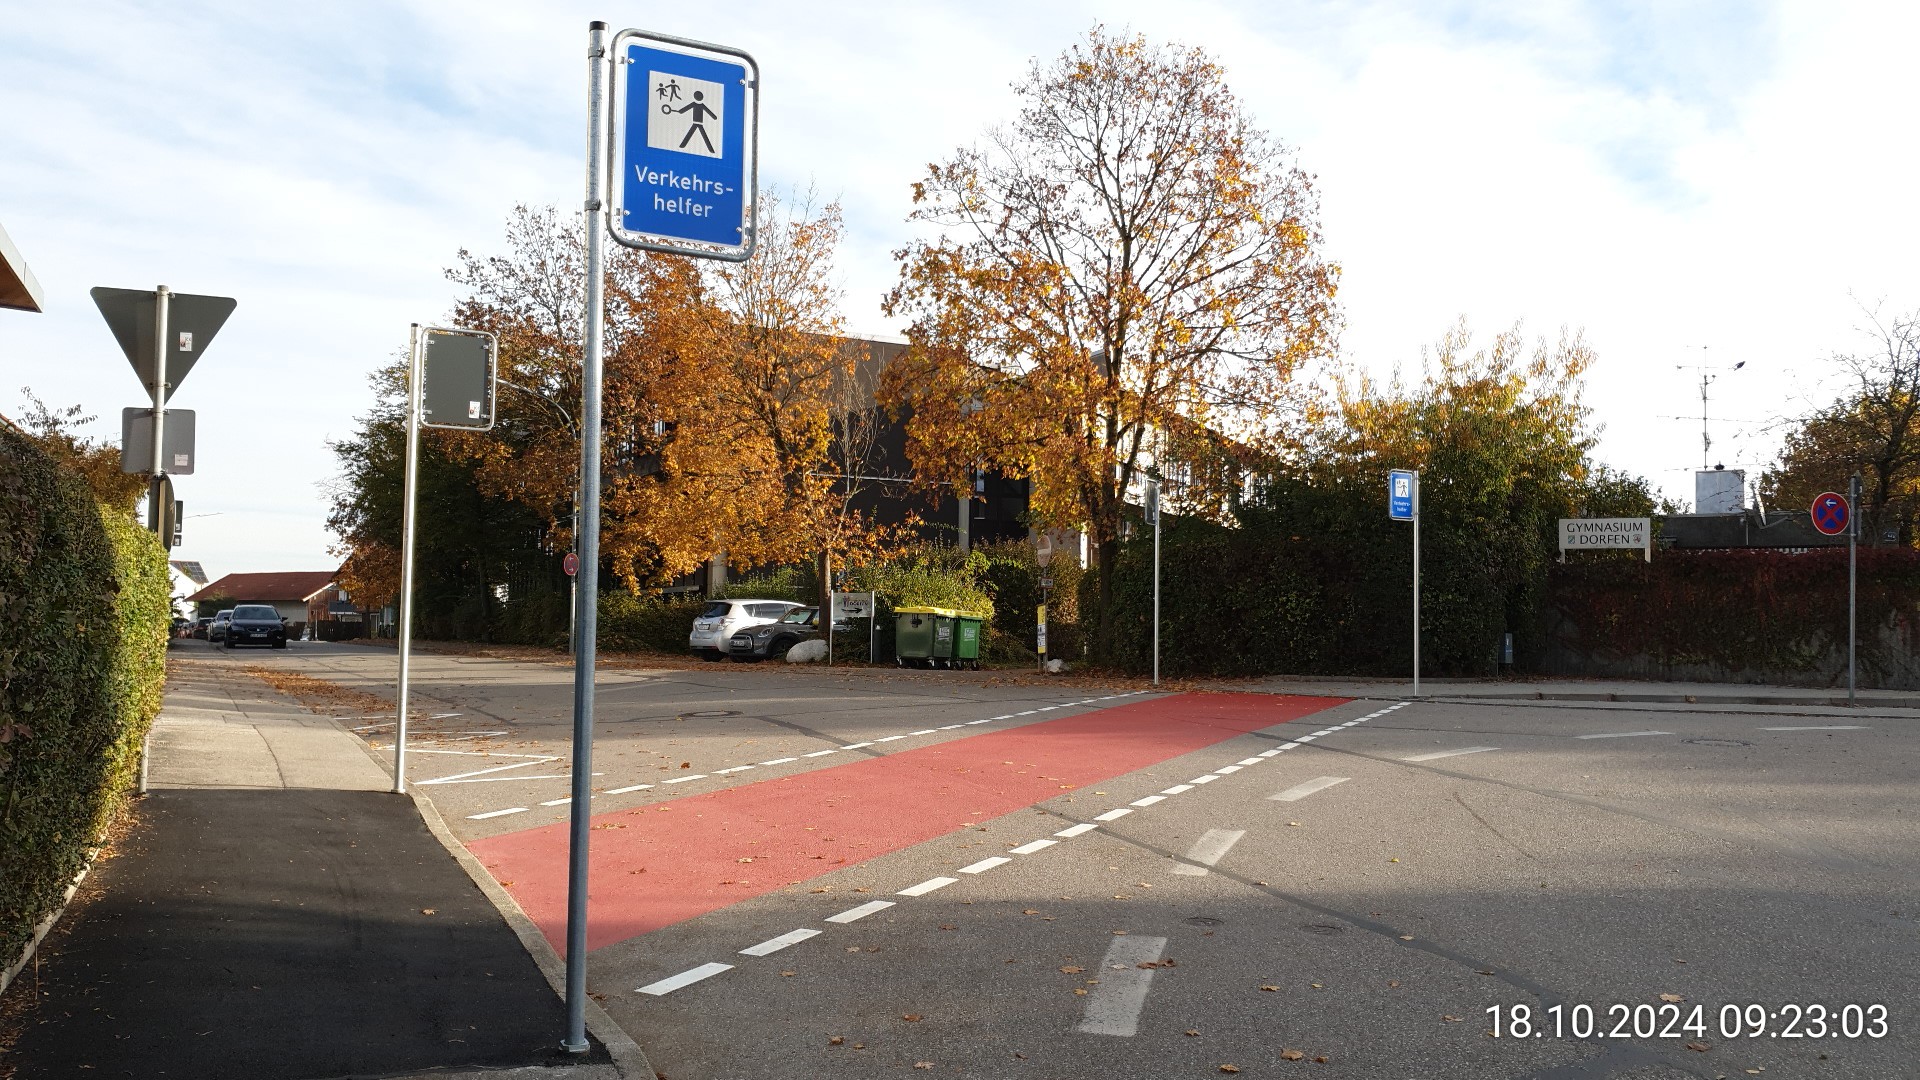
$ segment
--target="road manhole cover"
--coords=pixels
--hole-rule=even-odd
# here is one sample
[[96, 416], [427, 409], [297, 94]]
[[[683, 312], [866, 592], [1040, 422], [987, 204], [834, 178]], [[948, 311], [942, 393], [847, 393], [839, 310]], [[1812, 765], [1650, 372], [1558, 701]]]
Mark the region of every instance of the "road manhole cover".
[[1302, 929], [1312, 933], [1323, 935], [1336, 935], [1344, 933], [1347, 928], [1334, 924], [1304, 924]]
[[1189, 925], [1201, 927], [1216, 927], [1224, 924], [1224, 920], [1217, 918], [1201, 916], [1187, 918], [1185, 922]]
[[737, 711], [729, 710], [704, 710], [687, 712], [680, 714], [682, 718], [708, 718], [731, 717], [740, 715]]
[[1684, 742], [1696, 745], [1730, 747], [1741, 747], [1752, 746], [1752, 742], [1730, 739], [1704, 738], [1683, 739]]

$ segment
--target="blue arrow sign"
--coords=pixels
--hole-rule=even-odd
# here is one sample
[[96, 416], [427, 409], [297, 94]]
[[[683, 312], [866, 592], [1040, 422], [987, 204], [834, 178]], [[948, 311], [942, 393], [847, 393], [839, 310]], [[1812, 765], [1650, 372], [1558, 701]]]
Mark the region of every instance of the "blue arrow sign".
[[757, 147], [758, 67], [750, 56], [732, 49], [628, 30], [615, 39], [617, 103], [612, 160], [617, 172], [611, 232], [617, 241], [632, 247], [738, 261], [747, 258], [753, 246]]

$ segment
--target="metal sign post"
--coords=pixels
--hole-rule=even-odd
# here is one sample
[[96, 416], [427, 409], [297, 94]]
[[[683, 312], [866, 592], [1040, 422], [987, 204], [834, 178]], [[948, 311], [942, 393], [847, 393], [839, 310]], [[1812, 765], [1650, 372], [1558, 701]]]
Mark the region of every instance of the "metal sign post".
[[1160, 559], [1161, 539], [1160, 506], [1160, 483], [1156, 480], [1149, 480], [1147, 484], [1145, 513], [1154, 530], [1153, 565], [1153, 619], [1152, 642], [1152, 686], [1157, 688], [1160, 684], [1159, 666], [1160, 656]]
[[493, 423], [493, 405], [498, 343], [492, 334], [479, 331], [420, 326], [417, 322], [410, 327], [406, 451], [403, 493], [402, 558], [397, 649], [398, 655], [395, 744], [392, 793], [404, 793], [409, 694], [419, 440], [421, 426], [489, 431]]
[[1860, 529], [1860, 517], [1858, 510], [1863, 478], [1857, 473], [1850, 478], [1848, 511], [1849, 561], [1848, 590], [1848, 702], [1850, 707], [1856, 706], [1857, 606], [1857, 545]]
[[[630, 29], [610, 37], [608, 24], [596, 20], [589, 25], [589, 129], [584, 210], [586, 278], [582, 368], [581, 451], [573, 644], [575, 656], [565, 976], [566, 1026], [561, 1048], [578, 1055], [590, 1049], [585, 1028], [588, 876], [594, 686], [597, 639], [606, 240], [608, 236], [632, 248], [738, 262], [751, 256], [756, 239], [758, 64], [741, 50]], [[610, 185], [620, 204], [609, 207]], [[618, 169], [619, 182], [613, 185], [610, 165]]]
[[1039, 568], [1042, 597], [1037, 612], [1037, 633], [1036, 640], [1039, 671], [1045, 674], [1047, 659], [1047, 609], [1050, 596], [1051, 577], [1048, 570], [1053, 550], [1050, 537], [1043, 533], [1038, 536], [1036, 547], [1036, 563]]
[[1415, 470], [1391, 470], [1389, 477], [1389, 515], [1392, 520], [1412, 522], [1412, 696], [1419, 697], [1420, 657], [1420, 578], [1419, 473]]

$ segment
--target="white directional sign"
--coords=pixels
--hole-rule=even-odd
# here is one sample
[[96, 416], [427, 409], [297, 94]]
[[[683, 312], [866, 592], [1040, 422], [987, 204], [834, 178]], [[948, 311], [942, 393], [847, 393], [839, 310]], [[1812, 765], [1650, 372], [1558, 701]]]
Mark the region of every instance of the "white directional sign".
[[873, 617], [875, 601], [873, 592], [836, 592], [832, 593], [832, 608], [831, 619], [836, 622]]
[[611, 227], [614, 238], [627, 246], [738, 261], [750, 256], [754, 242], [759, 74], [753, 58], [738, 50], [629, 29], [614, 38], [616, 112], [612, 126], [614, 182]]

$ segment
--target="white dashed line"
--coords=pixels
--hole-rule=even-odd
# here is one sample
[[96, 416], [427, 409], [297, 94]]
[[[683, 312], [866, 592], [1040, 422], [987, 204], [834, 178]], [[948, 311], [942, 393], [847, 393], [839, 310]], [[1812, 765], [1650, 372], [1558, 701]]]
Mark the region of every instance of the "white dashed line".
[[908, 737], [904, 735], [894, 735], [875, 740], [874, 743], [883, 743], [900, 740]]
[[1209, 873], [1208, 868], [1215, 865], [1246, 834], [1244, 830], [1232, 830], [1210, 829], [1195, 842], [1186, 857], [1188, 862], [1176, 863], [1172, 869], [1175, 874], [1190, 876], [1203, 876]]
[[611, 795], [624, 794], [642, 790], [646, 790], [650, 789], [654, 786], [650, 784], [636, 784], [607, 791], [605, 794]]
[[1140, 1015], [1146, 1000], [1152, 978], [1158, 968], [1139, 965], [1157, 963], [1167, 943], [1167, 938], [1140, 936], [1114, 937], [1103, 960], [1100, 981], [1087, 998], [1083, 1019], [1077, 1029], [1083, 1033], [1130, 1037], [1136, 1034]]
[[1060, 841], [1046, 838], [1035, 840], [1021, 846], [1010, 849], [1011, 853], [1021, 855], [1029, 855], [1055, 845]]
[[1236, 764], [1240, 766], [1247, 766], [1260, 764], [1265, 759], [1258, 755], [1240, 760]]
[[845, 924], [854, 922], [895, 905], [894, 901], [874, 900], [826, 918], [826, 922]]
[[958, 882], [958, 878], [941, 876], [933, 878], [900, 891], [897, 895], [915, 897], [921, 896]]
[[719, 770], [713, 775], [726, 775], [752, 769], [757, 766], [752, 765], [743, 765]]
[[1777, 732], [1792, 731], [1819, 731], [1842, 730], [1869, 730], [1869, 726], [1861, 725], [1832, 725], [1828, 726], [1765, 727], [1760, 730]]
[[1318, 735], [1308, 735], [1304, 736], [1300, 736], [1297, 740], [1297, 743], [1307, 743], [1313, 741], [1319, 737]]
[[1133, 811], [1127, 808], [1117, 808], [1095, 816], [1094, 820], [1098, 822], [1109, 822], [1132, 813]]
[[782, 757], [761, 762], [759, 764], [763, 766], [769, 766], [788, 763], [798, 760], [798, 757]]
[[1283, 751], [1295, 748], [1300, 744], [1296, 741], [1290, 741], [1276, 748], [1279, 751]]
[[512, 807], [468, 816], [468, 820], [482, 820], [499, 817], [522, 812], [527, 812], [528, 808], [524, 807]]
[[908, 733], [911, 736], [923, 736], [935, 733], [938, 729], [924, 729]]
[[696, 774], [687, 776], [673, 778], [661, 782], [664, 784], [675, 784], [700, 780], [706, 778], [706, 774]]
[[1203, 785], [1220, 778], [1216, 776], [1209, 774], [1194, 778], [1187, 782], [1190, 785]]
[[811, 928], [800, 928], [741, 950], [739, 954], [759, 957], [763, 957], [819, 935], [824, 931]]
[[1161, 791], [1160, 794], [1165, 795], [1177, 795], [1193, 789], [1194, 785], [1188, 784], [1180, 784]]
[[838, 748], [829, 749], [812, 752], [800, 755], [805, 758], [814, 758], [824, 756], [836, 752]]
[[1236, 765], [1227, 765], [1213, 771], [1216, 775], [1223, 776], [1235, 773], [1241, 770], [1242, 766]]
[[637, 992], [657, 996], [663, 996], [676, 990], [711, 977], [732, 968], [730, 964], [713, 962], [699, 966], [639, 988]]
[[839, 749], [849, 750], [863, 748], [873, 745], [873, 741], [866, 741], [852, 744], [846, 744]]
[[1343, 777], [1323, 776], [1303, 783], [1267, 797], [1272, 801], [1296, 801], [1346, 781], [1351, 778]]
[[1422, 762], [1456, 756], [1473, 754], [1498, 750], [1498, 747], [1482, 746], [1435, 752], [1403, 758], [1404, 762]]
[[1662, 731], [1649, 730], [1642, 731], [1611, 733], [1599, 733], [1576, 736], [1575, 738], [1584, 740], [1659, 735], [1670, 735], [1674, 733]]
[[1160, 802], [1165, 801], [1167, 797], [1164, 795], [1155, 794], [1132, 801], [1129, 805], [1136, 807], [1146, 807], [1154, 805]]
[[566, 804], [572, 801], [571, 796], [558, 799], [543, 801], [538, 804], [545, 807], [556, 806]]
[[1282, 752], [1280, 748], [1274, 748], [1263, 752], [1257, 756], [1261, 758], [1270, 758]]
[[1076, 837], [1099, 828], [1097, 824], [1089, 822], [1077, 824], [1061, 830], [1052, 835], [1058, 837]]
[[962, 723], [960, 724], [947, 725], [935, 730], [954, 730], [967, 725]]
[[1003, 856], [995, 856], [984, 859], [965, 867], [960, 868], [958, 872], [971, 875], [976, 875], [1012, 861], [1011, 859]]

